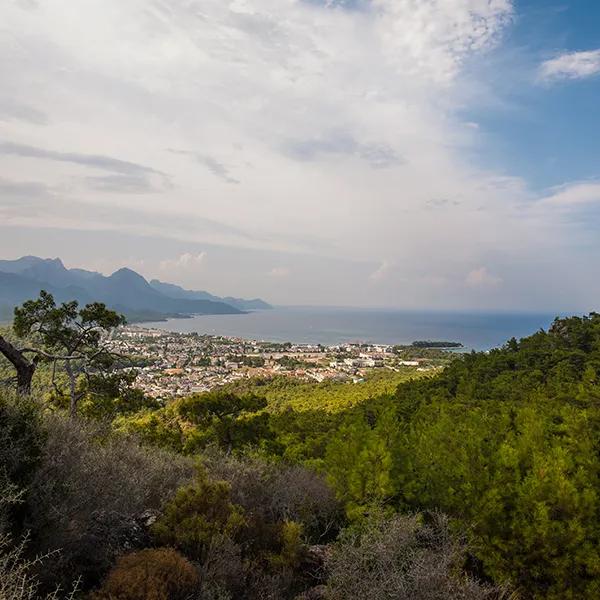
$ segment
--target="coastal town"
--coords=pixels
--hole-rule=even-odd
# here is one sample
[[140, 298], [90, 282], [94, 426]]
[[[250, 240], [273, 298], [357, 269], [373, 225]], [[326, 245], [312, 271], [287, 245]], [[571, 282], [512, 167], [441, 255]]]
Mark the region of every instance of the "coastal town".
[[127, 326], [114, 331], [108, 343], [112, 352], [131, 358], [132, 367], [137, 373], [136, 386], [153, 398], [164, 399], [208, 391], [216, 387], [245, 378], [268, 378], [283, 376], [318, 382], [333, 380], [358, 383], [371, 371], [376, 369], [428, 371], [438, 369], [447, 359], [444, 350], [423, 348], [418, 345], [400, 346], [361, 343], [357, 342], [335, 345], [281, 343], [193, 333], [177, 333], [137, 326]]

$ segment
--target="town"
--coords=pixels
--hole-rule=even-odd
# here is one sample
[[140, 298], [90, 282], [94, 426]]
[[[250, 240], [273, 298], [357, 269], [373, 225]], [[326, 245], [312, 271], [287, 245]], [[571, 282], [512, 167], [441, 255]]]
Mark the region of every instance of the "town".
[[283, 376], [318, 382], [334, 380], [358, 383], [372, 370], [377, 369], [428, 371], [438, 369], [448, 358], [444, 350], [422, 348], [417, 345], [409, 346], [351, 343], [330, 346], [306, 344], [281, 343], [193, 333], [177, 333], [137, 326], [126, 326], [114, 331], [108, 343], [110, 350], [131, 360], [131, 368], [137, 372], [136, 386], [149, 396], [158, 399], [164, 399], [208, 391], [216, 387], [245, 378], [268, 378]]

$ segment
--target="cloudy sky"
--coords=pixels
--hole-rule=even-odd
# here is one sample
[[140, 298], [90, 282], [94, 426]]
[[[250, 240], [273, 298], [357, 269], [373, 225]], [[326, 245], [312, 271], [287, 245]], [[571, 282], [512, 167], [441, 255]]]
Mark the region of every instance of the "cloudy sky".
[[600, 3], [593, 0], [28, 0], [2, 0], [0, 14], [0, 258], [31, 254], [62, 258], [67, 266], [88, 268], [107, 273], [126, 265], [145, 275], [216, 293], [264, 297], [276, 303], [465, 309], [592, 310], [600, 305]]

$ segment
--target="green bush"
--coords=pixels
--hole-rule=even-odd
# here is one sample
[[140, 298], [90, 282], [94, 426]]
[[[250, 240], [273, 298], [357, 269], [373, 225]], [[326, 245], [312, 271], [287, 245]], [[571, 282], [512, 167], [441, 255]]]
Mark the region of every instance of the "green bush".
[[152, 532], [159, 544], [174, 546], [191, 558], [202, 562], [205, 558], [214, 538], [218, 536], [226, 536], [234, 539], [245, 523], [241, 508], [231, 503], [231, 487], [226, 481], [211, 481], [203, 472], [199, 472], [194, 484], [179, 489], [174, 496], [165, 506], [161, 516], [152, 527]]

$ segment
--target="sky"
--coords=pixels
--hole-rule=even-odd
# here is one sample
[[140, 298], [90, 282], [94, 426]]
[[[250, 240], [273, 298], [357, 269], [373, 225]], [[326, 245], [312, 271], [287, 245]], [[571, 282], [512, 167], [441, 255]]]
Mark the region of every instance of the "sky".
[[62, 258], [66, 265], [110, 273], [124, 265], [153, 278], [219, 294], [264, 298], [276, 304], [338, 305], [460, 310], [589, 311], [600, 308], [600, 8], [598, 0], [126, 0], [3, 0], [0, 11], [0, 258], [30, 255]]

